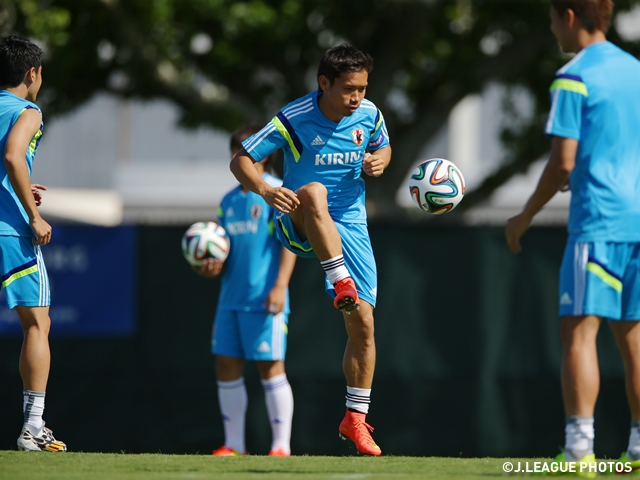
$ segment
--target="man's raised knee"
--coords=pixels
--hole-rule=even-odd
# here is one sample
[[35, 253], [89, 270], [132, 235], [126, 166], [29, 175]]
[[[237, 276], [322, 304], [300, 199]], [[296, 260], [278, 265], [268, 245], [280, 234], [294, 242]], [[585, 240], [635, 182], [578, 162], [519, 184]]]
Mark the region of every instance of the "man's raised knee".
[[311, 182], [298, 189], [296, 193], [300, 201], [303, 206], [309, 206], [325, 204], [327, 203], [327, 195], [328, 193], [326, 187], [322, 184], [318, 182]]

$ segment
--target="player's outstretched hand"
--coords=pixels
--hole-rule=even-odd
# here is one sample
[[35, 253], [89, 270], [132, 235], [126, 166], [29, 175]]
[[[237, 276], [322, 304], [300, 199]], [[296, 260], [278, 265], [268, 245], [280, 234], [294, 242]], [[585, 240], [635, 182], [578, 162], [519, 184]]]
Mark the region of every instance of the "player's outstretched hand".
[[45, 191], [48, 189], [44, 186], [39, 184], [31, 184], [31, 190], [34, 197], [35, 202], [38, 207], [42, 204], [43, 197], [41, 191]]
[[531, 223], [531, 218], [522, 213], [509, 219], [505, 229], [505, 233], [507, 244], [511, 252], [516, 254], [521, 251], [520, 239], [526, 231]]
[[366, 174], [370, 176], [378, 177], [383, 173], [385, 166], [385, 162], [383, 158], [376, 154], [365, 153], [363, 160], [363, 168]]
[[224, 261], [218, 259], [208, 258], [203, 260], [201, 267], [192, 266], [192, 268], [195, 272], [204, 277], [211, 278], [217, 276], [221, 273]]
[[270, 313], [275, 314], [282, 312], [284, 308], [286, 296], [286, 288], [275, 285], [271, 290], [264, 303], [263, 307], [267, 308]]
[[34, 241], [34, 245], [45, 245], [49, 243], [51, 239], [52, 228], [42, 217], [38, 216], [30, 220], [30, 225], [33, 232], [35, 236]]
[[289, 213], [296, 209], [299, 206], [300, 202], [295, 192], [283, 187], [269, 189], [263, 196], [264, 200], [271, 206], [280, 212], [285, 213]]

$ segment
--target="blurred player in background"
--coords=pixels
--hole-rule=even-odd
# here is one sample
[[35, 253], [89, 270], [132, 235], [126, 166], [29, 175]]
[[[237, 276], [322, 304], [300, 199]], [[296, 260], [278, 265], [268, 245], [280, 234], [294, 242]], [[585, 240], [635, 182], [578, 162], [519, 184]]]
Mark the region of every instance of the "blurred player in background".
[[[218, 223], [225, 228], [230, 239], [230, 252], [225, 262], [208, 258], [201, 268], [193, 267], [200, 275], [211, 277], [223, 274], [214, 327], [212, 350], [216, 357], [219, 402], [225, 430], [225, 444], [212, 452], [217, 456], [232, 456], [245, 454], [245, 417], [247, 405], [247, 395], [243, 375], [244, 360], [255, 360], [262, 381], [272, 432], [271, 456], [289, 456], [293, 403], [292, 391], [285, 372], [284, 360], [286, 351], [289, 308], [288, 286], [297, 258], [282, 246], [274, 234], [274, 210], [258, 195], [239, 185], [224, 196], [218, 211]], [[270, 174], [271, 166], [276, 154], [268, 155], [253, 167], [260, 178], [274, 187], [281, 185], [281, 181]], [[242, 141], [259, 131], [259, 127], [245, 126], [233, 132], [230, 144], [232, 157], [242, 148]]]
[[551, 108], [545, 132], [552, 137], [551, 154], [537, 187], [521, 214], [508, 220], [505, 237], [512, 252], [520, 252], [520, 239], [536, 214], [568, 181], [572, 194], [568, 227], [569, 235], [560, 273], [561, 342], [563, 350], [562, 386], [566, 419], [565, 450], [556, 458], [556, 462], [594, 462], [594, 409], [599, 389], [599, 370], [595, 338], [603, 318], [608, 319], [623, 358], [626, 374], [626, 388], [632, 419], [628, 450], [621, 456], [621, 462], [631, 461], [634, 468], [640, 468], [640, 311], [640, 133], [640, 62], [605, 39], [614, 7], [610, 0], [551, 0], [551, 28], [563, 51], [577, 54], [558, 72], [551, 85]]
[[32, 164], [44, 129], [41, 112], [35, 101], [42, 83], [42, 50], [29, 40], [17, 37], [7, 37], [0, 42], [0, 144], [4, 157], [0, 170], [2, 181], [0, 192], [0, 276], [9, 308], [15, 308], [21, 321], [24, 337], [19, 366], [23, 384], [23, 402], [24, 424], [17, 442], [19, 450], [61, 452], [67, 449], [64, 443], [56, 440], [42, 419], [46, 389], [50, 367], [50, 354], [48, 336], [50, 325], [49, 311], [50, 299], [48, 278], [40, 247], [50, 242], [52, 228], [40, 215], [37, 208], [41, 203], [43, 186], [30, 183]]
[[[287, 105], [259, 132], [243, 143], [243, 148], [232, 160], [231, 169], [242, 185], [261, 196], [278, 211], [276, 228], [279, 238], [288, 249], [300, 256], [318, 258], [327, 275], [326, 289], [334, 298], [334, 306], [343, 312], [348, 338], [343, 361], [343, 367], [347, 382], [347, 412], [339, 428], [340, 434], [353, 440], [361, 454], [380, 455], [381, 451], [371, 437], [372, 428], [366, 423], [375, 364], [374, 320], [373, 315], [377, 292], [377, 271], [368, 233], [365, 205], [365, 186], [360, 172], [379, 177], [390, 162], [391, 150], [383, 116], [375, 105], [364, 98], [373, 61], [370, 56], [349, 45], [343, 44], [326, 51], [319, 63], [317, 90]], [[264, 180], [252, 165], [280, 148], [285, 151], [284, 187], [275, 187]]]

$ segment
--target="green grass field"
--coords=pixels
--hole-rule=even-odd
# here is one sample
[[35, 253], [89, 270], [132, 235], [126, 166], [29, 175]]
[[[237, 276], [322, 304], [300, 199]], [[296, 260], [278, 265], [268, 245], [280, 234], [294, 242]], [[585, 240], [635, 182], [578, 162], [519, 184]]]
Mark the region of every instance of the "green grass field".
[[279, 458], [263, 456], [229, 457], [214, 457], [202, 455], [125, 454], [71, 453], [40, 453], [9, 451], [0, 451], [0, 480], [41, 479], [141, 480], [146, 479], [265, 479], [303, 479], [307, 480], [326, 479], [377, 479], [477, 479], [491, 477], [505, 477], [518, 478], [526, 475], [508, 474], [503, 471], [503, 464], [508, 460], [516, 465], [518, 461], [532, 463], [534, 459], [511, 459], [481, 458], [477, 459], [424, 457], [401, 457], [385, 456], [377, 458], [354, 457], [297, 456], [286, 458]]

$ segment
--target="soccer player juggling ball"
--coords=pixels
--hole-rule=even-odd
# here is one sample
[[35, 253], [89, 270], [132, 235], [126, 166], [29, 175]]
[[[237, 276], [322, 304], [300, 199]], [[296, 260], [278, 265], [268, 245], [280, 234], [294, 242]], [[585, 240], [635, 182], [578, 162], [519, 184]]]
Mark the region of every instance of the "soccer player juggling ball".
[[46, 428], [42, 418], [46, 388], [50, 366], [50, 354], [48, 336], [50, 325], [49, 310], [50, 300], [48, 279], [40, 247], [50, 242], [52, 228], [40, 215], [37, 208], [41, 203], [43, 186], [29, 183], [33, 161], [44, 129], [41, 112], [35, 101], [42, 83], [42, 50], [32, 42], [18, 37], [7, 37], [0, 42], [0, 147], [4, 157], [0, 167], [2, 182], [0, 189], [0, 276], [9, 308], [15, 308], [21, 321], [24, 337], [19, 366], [24, 388], [23, 395], [24, 426], [17, 442], [19, 450], [65, 452], [67, 446], [54, 438], [50, 429]]
[[[284, 362], [287, 343], [287, 329], [289, 310], [288, 286], [297, 257], [284, 248], [274, 236], [274, 209], [265, 203], [262, 197], [238, 185], [223, 197], [218, 213], [218, 221], [226, 230], [230, 238], [230, 253], [225, 262], [209, 259], [199, 268], [193, 268], [203, 276], [212, 277], [222, 273], [222, 283], [217, 308], [211, 349], [216, 356], [216, 371], [218, 379], [218, 397], [225, 430], [225, 444], [212, 452], [216, 456], [233, 456], [245, 453], [245, 418], [247, 406], [247, 395], [243, 375], [244, 360], [252, 360], [256, 362], [265, 392], [265, 398], [272, 431], [271, 456], [289, 456], [293, 405], [292, 391], [286, 375]], [[274, 187], [281, 185], [281, 181], [269, 174], [275, 153], [252, 166], [263, 180]], [[242, 148], [241, 142], [260, 129], [249, 125], [233, 131], [230, 144], [232, 156]]]
[[545, 130], [552, 138], [550, 156], [537, 186], [521, 213], [507, 221], [506, 240], [512, 252], [520, 252], [520, 239], [529, 226], [534, 215], [568, 182], [572, 194], [568, 227], [569, 235], [560, 272], [560, 301], [562, 360], [562, 388], [566, 420], [565, 450], [556, 458], [556, 462], [594, 462], [594, 409], [599, 389], [599, 375], [596, 338], [602, 319], [607, 319], [622, 355], [626, 374], [626, 388], [632, 419], [628, 448], [620, 461], [631, 461], [635, 468], [640, 467], [640, 305], [640, 134], [640, 62], [608, 41], [605, 36], [611, 18], [613, 6], [611, 0], [551, 0], [551, 29], [563, 51], [576, 54], [556, 75], [551, 85], [551, 107]]
[[[354, 441], [359, 452], [371, 455], [380, 455], [381, 451], [370, 435], [371, 427], [366, 423], [375, 364], [374, 321], [373, 314], [377, 292], [377, 274], [366, 222], [364, 179], [360, 178], [362, 171], [371, 176], [380, 176], [390, 162], [391, 150], [383, 116], [374, 104], [364, 98], [373, 61], [370, 56], [349, 45], [343, 44], [327, 50], [320, 61], [317, 75], [318, 89], [284, 107], [261, 131], [243, 142], [243, 148], [231, 161], [231, 171], [245, 187], [261, 196], [278, 211], [276, 226], [278, 238], [290, 250], [300, 256], [318, 258], [326, 273], [326, 290], [334, 299], [334, 306], [343, 312], [348, 338], [342, 366], [347, 380], [346, 414], [339, 427], [340, 434]], [[281, 147], [285, 152], [283, 187], [273, 187], [263, 180], [253, 167], [254, 163]]]

